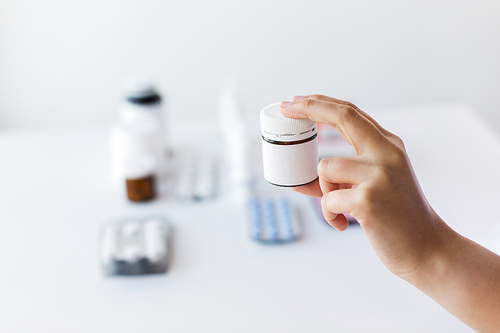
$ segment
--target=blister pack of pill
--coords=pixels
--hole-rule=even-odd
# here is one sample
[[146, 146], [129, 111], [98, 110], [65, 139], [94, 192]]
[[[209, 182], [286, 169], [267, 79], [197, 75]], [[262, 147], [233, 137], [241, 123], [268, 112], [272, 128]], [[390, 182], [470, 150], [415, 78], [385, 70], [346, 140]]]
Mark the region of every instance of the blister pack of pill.
[[301, 237], [302, 231], [301, 226], [297, 217], [296, 210], [292, 209], [291, 205], [288, 199], [284, 197], [272, 198], [264, 198], [252, 197], [248, 203], [249, 219], [249, 228], [250, 238], [261, 243], [276, 244], [286, 243], [294, 241]]
[[170, 237], [171, 232], [169, 223], [163, 218], [155, 217], [141, 219], [131, 219], [119, 222], [115, 222], [104, 225], [101, 231], [101, 263], [105, 275], [136, 275], [158, 273], [164, 273], [168, 270]]
[[178, 200], [183, 201], [201, 201], [213, 198], [217, 195], [217, 164], [214, 158], [206, 156], [200, 157], [186, 157], [181, 163], [177, 175], [177, 179], [175, 187], [175, 195]]

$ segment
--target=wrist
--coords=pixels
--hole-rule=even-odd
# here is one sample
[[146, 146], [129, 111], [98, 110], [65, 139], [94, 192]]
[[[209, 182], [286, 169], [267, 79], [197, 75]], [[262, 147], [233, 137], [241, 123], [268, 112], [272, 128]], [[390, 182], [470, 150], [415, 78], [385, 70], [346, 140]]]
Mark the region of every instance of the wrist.
[[418, 257], [418, 261], [412, 270], [397, 275], [426, 293], [426, 288], [431, 288], [435, 285], [436, 281], [442, 281], [445, 277], [447, 269], [447, 264], [453, 261], [453, 257], [457, 252], [457, 248], [461, 242], [462, 236], [449, 227], [441, 218], [436, 217], [432, 224], [433, 228], [429, 230], [424, 242], [421, 246], [421, 256]]
[[459, 234], [442, 222], [443, 226], [436, 236], [436, 245], [422, 264], [410, 274], [401, 277], [425, 293], [452, 314], [477, 331], [492, 332], [497, 330], [500, 324], [500, 292], [500, 257], [483, 247]]

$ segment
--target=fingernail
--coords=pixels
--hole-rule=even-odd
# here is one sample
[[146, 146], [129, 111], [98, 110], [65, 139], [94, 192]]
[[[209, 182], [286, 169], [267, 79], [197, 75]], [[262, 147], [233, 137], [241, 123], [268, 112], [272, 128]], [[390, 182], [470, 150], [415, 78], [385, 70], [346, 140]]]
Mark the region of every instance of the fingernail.
[[285, 108], [291, 105], [292, 104], [294, 103], [290, 101], [284, 101], [281, 103], [281, 107], [284, 108]]
[[297, 95], [293, 97], [293, 101], [295, 102], [303, 100], [305, 97], [306, 96], [301, 96]]

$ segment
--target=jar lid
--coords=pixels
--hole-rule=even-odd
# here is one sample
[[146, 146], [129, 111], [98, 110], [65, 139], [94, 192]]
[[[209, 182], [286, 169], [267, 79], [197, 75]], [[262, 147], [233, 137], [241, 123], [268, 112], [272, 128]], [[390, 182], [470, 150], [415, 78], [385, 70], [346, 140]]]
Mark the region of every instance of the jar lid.
[[262, 135], [268, 139], [280, 141], [295, 141], [308, 138], [317, 133], [317, 123], [309, 119], [294, 119], [283, 116], [280, 111], [280, 103], [276, 103], [267, 106], [261, 111], [260, 116]]
[[132, 78], [132, 77], [124, 80], [123, 84], [127, 101], [134, 104], [147, 104], [159, 102], [161, 98], [156, 89], [153, 81], [141, 78]]

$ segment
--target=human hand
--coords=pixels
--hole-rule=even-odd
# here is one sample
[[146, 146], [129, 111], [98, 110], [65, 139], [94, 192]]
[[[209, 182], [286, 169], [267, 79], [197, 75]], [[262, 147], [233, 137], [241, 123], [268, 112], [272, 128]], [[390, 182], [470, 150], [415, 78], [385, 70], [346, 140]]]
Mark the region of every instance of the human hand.
[[325, 218], [332, 226], [341, 231], [347, 229], [348, 223], [343, 213], [349, 213], [357, 219], [376, 253], [387, 268], [424, 292], [461, 320], [479, 332], [499, 332], [500, 322], [500, 257], [492, 252], [453, 231], [433, 210], [424, 196], [412, 168], [401, 139], [383, 128], [373, 119], [351, 103], [320, 95], [294, 96], [293, 102], [282, 102], [281, 112], [284, 116], [298, 119], [305, 118], [332, 126], [355, 148], [357, 157], [347, 158], [328, 158], [321, 160], [318, 166], [319, 179], [314, 183], [293, 189], [304, 194], [322, 197], [322, 207]]
[[321, 204], [324, 216], [327, 222], [338, 230], [343, 232], [348, 226], [348, 221], [342, 213], [348, 213], [355, 217], [365, 232], [372, 246], [385, 266], [395, 274], [403, 277], [410, 275], [430, 257], [434, 248], [440, 245], [451, 229], [441, 220], [425, 199], [412, 168], [401, 139], [383, 128], [371, 117], [351, 103], [320, 95], [295, 96], [292, 102], [282, 102], [281, 111], [284, 116], [297, 119], [308, 118], [314, 121], [333, 126], [356, 151], [356, 157], [342, 158], [338, 157], [322, 159], [318, 166], [319, 177], [316, 182], [293, 189], [301, 193], [322, 198]]

